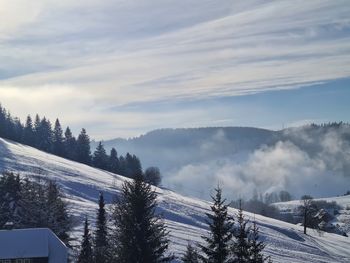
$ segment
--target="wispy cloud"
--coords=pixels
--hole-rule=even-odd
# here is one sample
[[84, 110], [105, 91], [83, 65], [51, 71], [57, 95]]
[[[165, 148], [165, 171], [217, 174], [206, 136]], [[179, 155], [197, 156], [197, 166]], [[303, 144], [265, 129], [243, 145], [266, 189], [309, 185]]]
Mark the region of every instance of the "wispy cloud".
[[[111, 107], [148, 102], [194, 100], [251, 94], [272, 90], [296, 88], [319, 82], [350, 76], [350, 18], [350, 5], [348, 1], [246, 1], [242, 2], [225, 0], [219, 1], [175, 1], [167, 0], [135, 1], [113, 0], [103, 1], [91, 0], [81, 3], [74, 1], [21, 1], [0, 1], [0, 59], [5, 62], [0, 65], [0, 92], [3, 103], [11, 105], [20, 100], [26, 105], [20, 113], [38, 111], [53, 113], [68, 113], [61, 106], [71, 104], [69, 111], [71, 117], [87, 119], [91, 114], [87, 109], [95, 109], [101, 119]], [[129, 125], [124, 119], [119, 125]], [[118, 113], [108, 112], [112, 117]]]

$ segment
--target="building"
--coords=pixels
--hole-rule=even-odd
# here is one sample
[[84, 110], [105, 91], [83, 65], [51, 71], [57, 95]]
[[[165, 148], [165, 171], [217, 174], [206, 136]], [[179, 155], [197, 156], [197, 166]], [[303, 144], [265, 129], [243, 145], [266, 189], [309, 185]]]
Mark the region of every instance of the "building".
[[22, 229], [4, 230], [0, 230], [0, 263], [67, 263], [68, 255], [68, 250], [64, 243], [49, 229], [45, 228], [34, 228], [32, 229]]

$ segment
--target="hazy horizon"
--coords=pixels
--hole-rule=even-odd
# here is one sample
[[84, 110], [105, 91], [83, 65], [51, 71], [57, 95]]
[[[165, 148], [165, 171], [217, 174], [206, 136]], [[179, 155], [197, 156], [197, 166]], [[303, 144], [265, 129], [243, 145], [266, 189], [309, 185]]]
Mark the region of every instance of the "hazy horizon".
[[75, 134], [84, 126], [92, 138], [98, 140], [119, 137], [132, 137], [154, 129], [166, 127], [246, 126], [278, 129], [282, 127], [315, 122], [342, 121], [349, 122], [350, 74], [350, 1], [269, 1], [191, 0], [183, 2], [168, 0], [133, 1], [115, 0], [102, 1], [92, 0], [78, 2], [69, 0], [61, 1], [46, 0], [42, 1], [2, 0], [0, 4], [0, 67], [0, 102], [16, 116], [23, 118], [28, 114], [38, 113], [54, 120], [57, 116], [64, 126], [70, 125]]

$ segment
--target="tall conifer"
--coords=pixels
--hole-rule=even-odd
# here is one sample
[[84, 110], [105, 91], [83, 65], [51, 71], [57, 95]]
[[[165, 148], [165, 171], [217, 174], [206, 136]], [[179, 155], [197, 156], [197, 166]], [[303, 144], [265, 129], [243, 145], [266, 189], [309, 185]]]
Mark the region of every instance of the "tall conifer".
[[233, 234], [233, 227], [234, 223], [232, 218], [228, 214], [228, 207], [225, 203], [226, 199], [222, 199], [222, 191], [220, 187], [215, 188], [216, 195], [212, 197], [214, 203], [211, 207], [212, 213], [207, 213], [208, 218], [207, 223], [209, 227], [210, 232], [208, 236], [201, 237], [206, 241], [206, 245], [199, 245], [203, 253], [202, 260], [209, 263], [222, 263], [229, 262], [230, 256], [230, 245], [232, 240]]

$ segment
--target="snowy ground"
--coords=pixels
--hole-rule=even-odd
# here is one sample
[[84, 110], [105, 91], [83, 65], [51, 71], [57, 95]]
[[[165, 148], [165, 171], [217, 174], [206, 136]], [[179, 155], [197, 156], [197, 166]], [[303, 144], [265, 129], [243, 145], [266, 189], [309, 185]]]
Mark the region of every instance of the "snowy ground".
[[[335, 215], [334, 221], [333, 219], [331, 223], [334, 225], [338, 225], [340, 229], [344, 232], [349, 236], [350, 236], [350, 194], [345, 196], [334, 197], [322, 198], [314, 199], [315, 201], [319, 201], [336, 202], [341, 208], [338, 215]], [[277, 207], [282, 211], [292, 211], [290, 212], [296, 211], [299, 206], [301, 205], [301, 201], [299, 200], [292, 200], [294, 201], [284, 202], [274, 203], [273, 205]]]
[[[0, 171], [5, 170], [19, 172], [24, 175], [31, 176], [39, 173], [44, 177], [56, 180], [63, 188], [71, 205], [71, 212], [80, 218], [87, 214], [92, 220], [96, 214], [98, 192], [103, 190], [107, 201], [111, 201], [114, 195], [119, 192], [120, 187], [126, 178], [96, 169], [42, 152], [30, 147], [9, 141], [0, 138]], [[338, 235], [325, 233], [320, 234], [310, 230], [308, 235], [304, 235], [301, 227], [261, 216], [257, 215], [255, 217], [262, 232], [261, 236], [267, 243], [266, 253], [272, 256], [273, 262], [350, 262], [350, 238], [343, 237]], [[183, 196], [169, 190], [157, 188], [159, 196], [159, 210], [165, 215], [167, 227], [171, 232], [171, 250], [178, 255], [183, 252], [188, 241], [201, 242], [200, 236], [206, 234], [205, 213], [209, 211], [209, 203], [198, 199]], [[246, 213], [247, 217], [253, 219], [253, 214]], [[235, 213], [235, 209], [230, 209], [230, 213]]]

